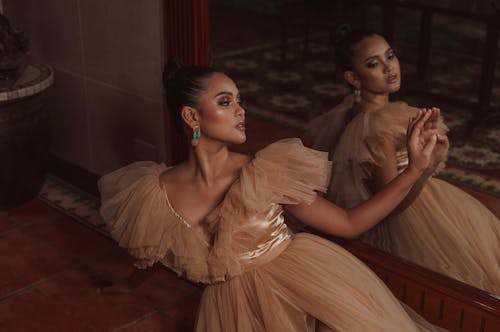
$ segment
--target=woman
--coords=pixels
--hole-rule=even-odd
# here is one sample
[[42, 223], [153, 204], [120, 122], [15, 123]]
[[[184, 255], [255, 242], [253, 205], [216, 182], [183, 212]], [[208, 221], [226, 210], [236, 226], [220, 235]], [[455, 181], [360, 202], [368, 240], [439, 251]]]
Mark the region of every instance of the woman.
[[[354, 96], [349, 96], [334, 109], [310, 122], [306, 135], [314, 141], [313, 147], [322, 150], [329, 150], [333, 158], [333, 172], [327, 196], [332, 201], [345, 208], [351, 208], [368, 199], [381, 190], [406, 167], [408, 160], [404, 134], [408, 117], [414, 116], [418, 110], [401, 102], [389, 102], [389, 96], [400, 89], [401, 77], [399, 61], [394, 51], [382, 36], [366, 30], [351, 30], [344, 26], [337, 32], [335, 46], [337, 63], [343, 72], [345, 80], [355, 89]], [[449, 144], [445, 134], [447, 129], [440, 120], [438, 126], [439, 132], [438, 145], [439, 151], [433, 154], [432, 164], [421, 176], [406, 197], [387, 220], [363, 235], [362, 240], [395, 255], [400, 256], [433, 270], [495, 294], [500, 294], [500, 224], [495, 216], [477, 200], [456, 187], [433, 177], [443, 166]]]
[[196, 326], [196, 331], [312, 331], [316, 330], [355, 331], [431, 331], [436, 329], [415, 314], [404, 309], [380, 280], [366, 266], [340, 247], [322, 238], [309, 234], [291, 235], [283, 221], [284, 209], [310, 226], [338, 236], [355, 237], [373, 226], [396, 206], [429, 165], [431, 153], [436, 143], [435, 112], [420, 112], [409, 127], [409, 166], [384, 189], [372, 199], [349, 211], [340, 209], [317, 194], [324, 191], [328, 181], [330, 164], [325, 153], [305, 148], [298, 139], [286, 139], [273, 144], [258, 152], [254, 158], [228, 151], [228, 145], [245, 143], [245, 114], [236, 85], [229, 77], [210, 68], [200, 67], [182, 67], [171, 60], [165, 79], [168, 106], [181, 130], [191, 137], [188, 161], [170, 168], [151, 162], [137, 162], [105, 176], [98, 182], [102, 197], [101, 213], [113, 237], [136, 258], [137, 268], [145, 268], [159, 261], [190, 281], [207, 284], [201, 300]]

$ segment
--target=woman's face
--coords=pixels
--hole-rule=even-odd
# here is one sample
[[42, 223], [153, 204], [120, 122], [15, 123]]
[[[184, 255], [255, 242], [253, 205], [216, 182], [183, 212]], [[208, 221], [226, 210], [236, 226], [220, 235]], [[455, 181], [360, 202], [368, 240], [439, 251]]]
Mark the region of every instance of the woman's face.
[[200, 96], [198, 103], [198, 108], [199, 122], [201, 133], [204, 138], [231, 144], [240, 144], [246, 142], [245, 125], [245, 111], [241, 106], [241, 102], [239, 92], [233, 80], [221, 73], [216, 73], [205, 82], [207, 89]]
[[384, 38], [378, 35], [373, 35], [362, 39], [359, 43], [354, 46], [352, 50], [354, 54], [352, 60], [353, 67], [359, 81], [362, 90], [367, 90], [373, 93], [379, 94], [392, 93], [399, 90], [401, 84], [400, 65], [394, 51]]

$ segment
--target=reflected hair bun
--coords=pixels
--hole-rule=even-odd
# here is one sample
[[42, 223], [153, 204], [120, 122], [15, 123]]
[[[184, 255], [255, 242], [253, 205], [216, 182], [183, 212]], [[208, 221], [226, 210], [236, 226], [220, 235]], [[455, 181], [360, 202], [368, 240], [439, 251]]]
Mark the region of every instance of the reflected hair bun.
[[343, 23], [337, 26], [333, 32], [330, 37], [331, 41], [334, 46], [339, 44], [346, 40], [353, 30], [351, 26], [348, 24]]

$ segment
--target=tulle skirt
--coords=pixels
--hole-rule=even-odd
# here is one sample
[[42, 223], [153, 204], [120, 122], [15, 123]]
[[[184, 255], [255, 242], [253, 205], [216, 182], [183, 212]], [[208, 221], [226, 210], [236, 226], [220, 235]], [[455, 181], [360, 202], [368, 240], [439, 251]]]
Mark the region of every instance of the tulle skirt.
[[428, 180], [417, 199], [403, 213], [388, 221], [380, 224], [364, 236], [363, 240], [379, 248], [433, 270], [494, 294], [500, 294], [500, 222], [487, 208], [470, 195], [456, 187], [444, 181], [432, 178]]
[[413, 312], [409, 313], [398, 301], [378, 277], [360, 261], [341, 247], [329, 241], [311, 234], [299, 233], [291, 241], [286, 249], [273, 260], [257, 267], [246, 271], [241, 275], [223, 283], [208, 286], [205, 290], [200, 304], [196, 331], [314, 331], [317, 319], [335, 331], [435, 331], [440, 329], [434, 327]]

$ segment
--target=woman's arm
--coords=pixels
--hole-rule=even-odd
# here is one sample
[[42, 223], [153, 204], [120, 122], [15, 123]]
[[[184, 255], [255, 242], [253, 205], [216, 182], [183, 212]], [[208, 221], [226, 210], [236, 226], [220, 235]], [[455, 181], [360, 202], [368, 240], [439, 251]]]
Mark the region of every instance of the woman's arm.
[[344, 237], [353, 238], [357, 237], [375, 225], [384, 218], [399, 204], [410, 191], [413, 186], [427, 169], [431, 160], [431, 155], [437, 140], [435, 129], [424, 129], [425, 122], [431, 117], [433, 112], [425, 112], [421, 111], [417, 117], [410, 125], [408, 129], [408, 140], [407, 144], [410, 160], [409, 166], [381, 190], [368, 200], [350, 210], [345, 210], [318, 196], [312, 204], [289, 205], [285, 206], [286, 211], [307, 225], [329, 234]]
[[332, 235], [349, 238], [356, 238], [374, 226], [391, 212], [402, 200], [408, 193], [417, 179], [421, 176], [421, 172], [412, 168], [408, 168], [392, 181], [382, 190], [363, 203], [349, 210], [345, 210], [337, 206], [324, 198], [319, 196], [309, 205], [304, 203], [297, 205], [289, 205], [285, 206], [285, 210], [292, 215], [300, 220], [305, 224], [321, 231]]
[[[377, 165], [372, 167], [372, 178], [368, 185], [372, 192], [376, 193], [382, 190], [395, 178], [398, 176], [397, 162], [396, 157], [396, 150], [394, 144], [387, 141], [382, 143], [380, 147], [383, 151], [385, 158], [377, 161]], [[426, 181], [433, 173], [433, 171], [429, 169], [424, 171], [413, 185], [410, 191], [390, 214], [391, 215], [397, 215], [405, 210], [409, 206], [410, 206], [420, 193]]]

